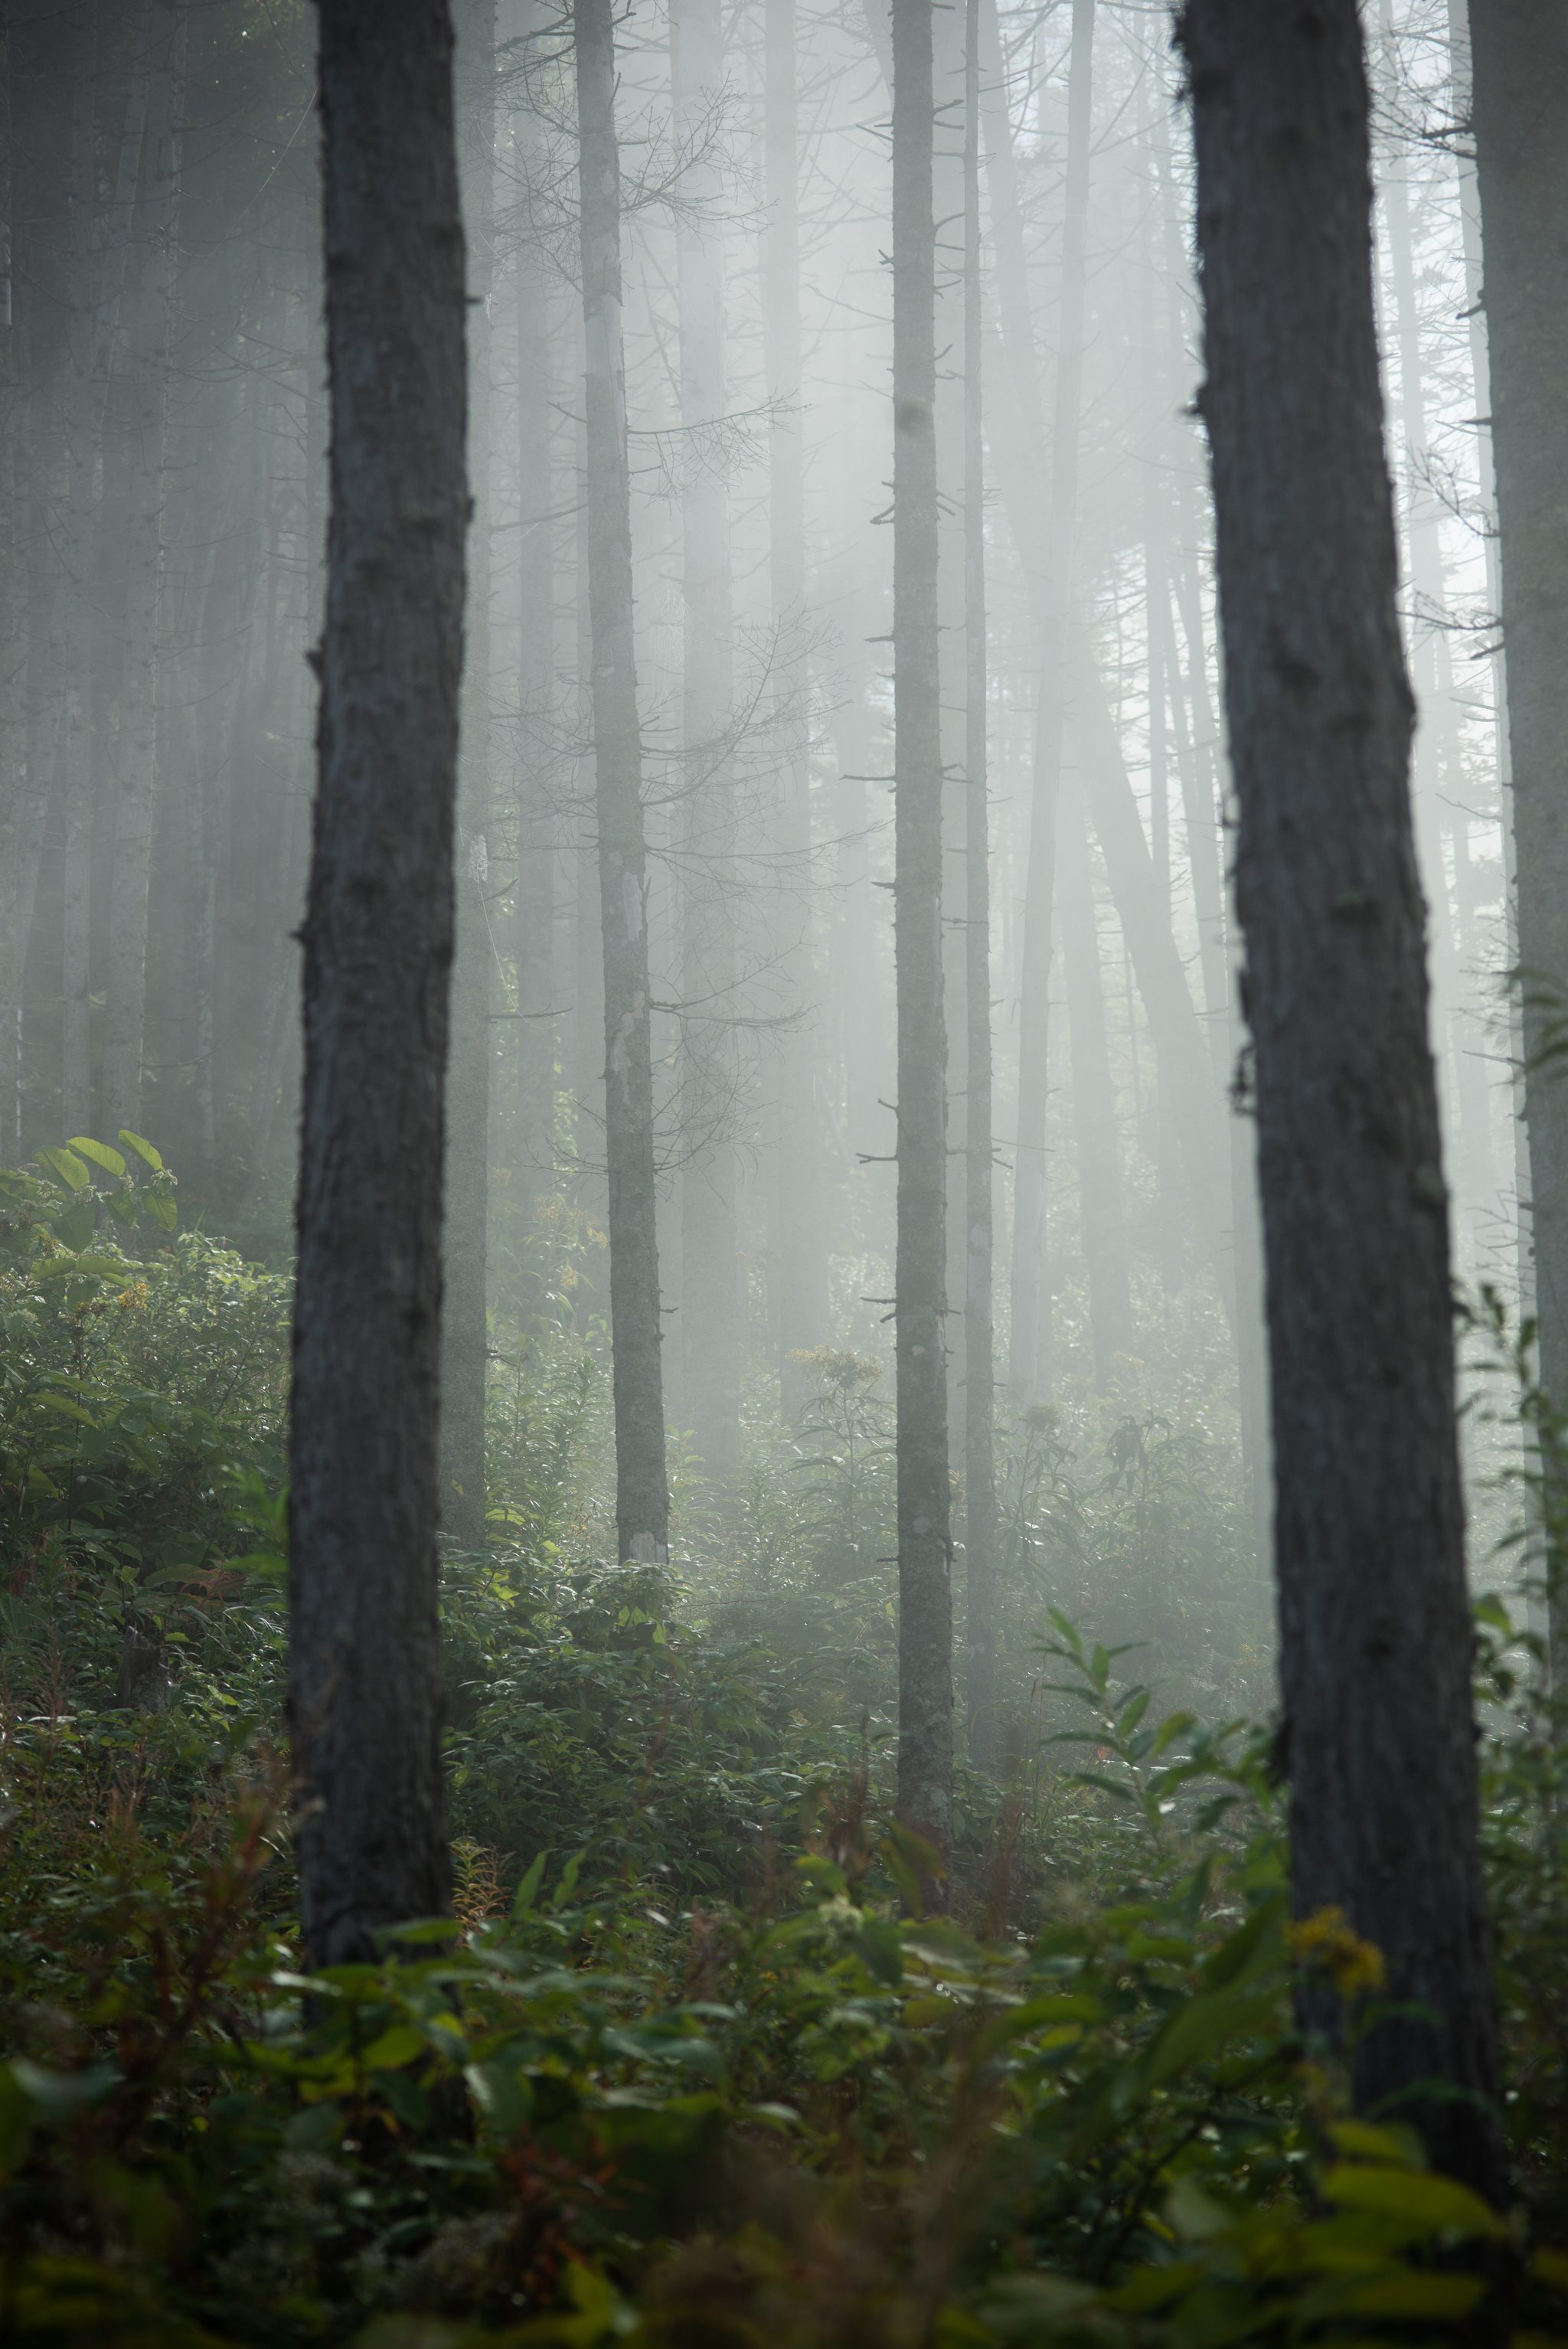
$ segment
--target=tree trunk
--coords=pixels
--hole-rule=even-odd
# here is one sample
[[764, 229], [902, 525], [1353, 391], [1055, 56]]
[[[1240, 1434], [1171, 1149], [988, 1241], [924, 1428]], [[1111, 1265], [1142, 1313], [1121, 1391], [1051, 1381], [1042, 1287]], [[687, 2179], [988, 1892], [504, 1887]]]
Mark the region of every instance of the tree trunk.
[[1079, 1195], [1080, 1232], [1088, 1278], [1095, 1388], [1103, 1394], [1112, 1384], [1114, 1359], [1132, 1351], [1132, 1318], [1116, 1104], [1109, 1052], [1098, 923], [1081, 792], [1075, 780], [1061, 794], [1057, 830], [1057, 885], [1068, 1006]]
[[943, 796], [937, 608], [938, 510], [935, 460], [934, 233], [933, 203], [933, 57], [930, 0], [892, 0], [893, 267], [895, 863], [894, 926], [897, 990], [896, 1474], [899, 1579], [899, 1816], [944, 1857], [950, 1841], [953, 1785], [951, 1542], [945, 1349], [945, 1046], [942, 957]]
[[455, 0], [454, 97], [469, 283], [469, 477], [473, 519], [469, 539], [459, 775], [459, 846], [445, 1132], [440, 1426], [442, 1526], [464, 1549], [479, 1549], [485, 1539], [485, 1405], [488, 1350], [486, 1260], [491, 1053], [490, 995], [495, 956], [490, 924], [490, 336], [489, 312], [493, 274], [495, 0]]
[[441, 1764], [436, 1553], [443, 1096], [453, 920], [452, 864], [466, 516], [463, 252], [452, 128], [450, 21], [446, 0], [322, 0], [320, 59], [331, 433], [331, 509], [314, 852], [304, 936], [305, 1057], [292, 1413], [290, 1715], [302, 1806], [298, 1838], [304, 1935], [312, 1967], [372, 1959], [377, 1930], [449, 1909], [450, 1884]]
[[[517, 879], [514, 895], [513, 957], [516, 980], [517, 1035], [515, 1128], [510, 1149], [515, 1181], [531, 1190], [552, 1190], [555, 1178], [554, 1102], [556, 1046], [552, 939], [553, 912], [552, 827], [544, 774], [553, 689], [553, 487], [551, 448], [551, 342], [547, 274], [530, 242], [520, 238], [515, 256], [517, 347], [518, 488], [521, 540], [517, 697], [518, 723]], [[530, 191], [543, 167], [540, 125], [526, 81], [513, 116], [513, 140]], [[530, 12], [534, 26], [542, 22], [542, 10]]]
[[[1471, 1656], [1454, 1413], [1448, 1233], [1408, 780], [1412, 710], [1395, 613], [1396, 562], [1372, 304], [1367, 93], [1356, 0], [1323, 0], [1311, 13], [1259, 11], [1247, 0], [1191, 0], [1181, 22], [1193, 93], [1208, 376], [1202, 399], [1212, 451], [1229, 730], [1240, 810], [1236, 873], [1255, 1074], [1272, 1366], [1282, 1676], [1294, 1906], [1304, 1918], [1332, 1905], [1384, 1953], [1394, 2012], [1358, 2039], [1352, 2059], [1357, 2107], [1417, 2124], [1436, 2166], [1501, 2201], [1505, 2186], [1479, 1836]], [[1343, 2012], [1329, 1985], [1308, 1982], [1300, 2000], [1305, 2027], [1338, 2038]], [[1423, 2095], [1437, 2076], [1465, 2101]]]
[[[1053, 421], [1049, 537], [1041, 605], [1041, 663], [1019, 1010], [1019, 1084], [1015, 1184], [1010, 1381], [1016, 1409], [1050, 1391], [1050, 1309], [1046, 1229], [1046, 1145], [1048, 1056], [1048, 989], [1057, 854], [1055, 833], [1061, 766], [1068, 653], [1067, 630], [1073, 593], [1073, 541], [1077, 517], [1088, 214], [1089, 189], [1094, 0], [1073, 0], [1068, 100], [1068, 128], [1063, 242], [1061, 316]], [[1014, 267], [1022, 265], [1022, 235], [1017, 236]], [[1026, 296], [1019, 295], [1015, 306], [1026, 310]]]
[[714, 429], [727, 409], [722, 238], [715, 214], [723, 199], [711, 112], [724, 88], [720, 0], [676, 0], [671, 11], [672, 75], [676, 132], [691, 158], [681, 174], [685, 208], [678, 223], [684, 637], [681, 860], [684, 874], [681, 1049], [681, 1278], [682, 1402], [708, 1475], [722, 1484], [735, 1473], [739, 1446], [735, 1124], [738, 1085], [734, 1028], [734, 783], [728, 736], [733, 716], [733, 618], [727, 487]]
[[[1568, 475], [1568, 421], [1562, 398], [1568, 374], [1568, 197], [1562, 160], [1568, 129], [1568, 20], [1545, 0], [1491, 0], [1470, 10], [1474, 125], [1483, 242], [1484, 280], [1517, 897], [1517, 959], [1522, 980], [1525, 1117], [1529, 1146], [1528, 1211], [1541, 1381], [1560, 1409], [1568, 1402], [1568, 1068], [1557, 1041], [1568, 1008], [1568, 669], [1563, 661], [1564, 615], [1568, 613], [1568, 551], [1563, 533], [1563, 483]], [[1551, 1638], [1556, 1684], [1568, 1673], [1568, 1591], [1551, 1593]]]
[[164, 492], [163, 468], [172, 347], [188, 9], [184, 0], [160, 0], [151, 28], [154, 55], [147, 107], [139, 212], [139, 299], [130, 367], [136, 432], [128, 566], [103, 1084], [107, 1130], [139, 1129], [145, 1019], [148, 916], [157, 771], [157, 711]]
[[[812, 898], [810, 802], [805, 715], [791, 713], [791, 734], [781, 773], [776, 830], [783, 883], [780, 944], [787, 1003], [801, 1019], [780, 1040], [775, 1173], [779, 1247], [780, 1394], [787, 1421], [807, 1399], [807, 1384], [793, 1355], [824, 1341], [828, 1327], [827, 1255], [822, 1221], [813, 1072], [820, 1040], [810, 930]], [[795, 0], [765, 0], [765, 358], [768, 395], [776, 404], [770, 429], [769, 510], [771, 602], [779, 657], [788, 654], [805, 617], [806, 563], [800, 347], [800, 288]], [[791, 669], [781, 679], [782, 698], [804, 700], [803, 680]]]
[[67, 600], [64, 676], [65, 701], [58, 756], [64, 771], [65, 830], [62, 884], [62, 1128], [67, 1136], [91, 1132], [88, 1023], [93, 778], [87, 716], [89, 693], [87, 598], [95, 467], [93, 374], [96, 324], [92, 261], [93, 102], [98, 27], [96, 0], [87, 0], [78, 19], [69, 187], [69, 366], [64, 407], [69, 471], [67, 538], [60, 590]]
[[668, 1513], [660, 1348], [660, 1299], [655, 1215], [645, 835], [633, 620], [632, 563], [622, 314], [618, 152], [614, 119], [614, 58], [611, 0], [576, 0], [575, 36], [581, 197], [581, 244], [586, 357], [588, 552], [601, 917], [604, 979], [605, 1116], [619, 1556], [653, 1562], [667, 1557]]
[[978, 1768], [997, 1769], [995, 1405], [993, 1274], [993, 1164], [987, 692], [982, 379], [983, 304], [979, 186], [980, 0], [966, 0], [965, 96], [964, 434], [965, 625], [965, 937], [967, 1042], [965, 1137], [964, 1379], [965, 1382], [965, 1547], [966, 1587], [966, 1702], [970, 1757]]

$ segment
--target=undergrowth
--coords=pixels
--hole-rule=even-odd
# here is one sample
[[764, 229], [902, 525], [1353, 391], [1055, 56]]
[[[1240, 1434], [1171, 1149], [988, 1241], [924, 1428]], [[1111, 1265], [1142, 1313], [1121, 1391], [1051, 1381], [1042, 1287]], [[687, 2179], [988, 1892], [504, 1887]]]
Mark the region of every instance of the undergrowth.
[[[1292, 1925], [1237, 1511], [1204, 1424], [1082, 1401], [1020, 1422], [1005, 1459], [1005, 1770], [999, 1782], [961, 1767], [945, 1915], [918, 1911], [934, 1858], [893, 1817], [895, 1598], [887, 1566], [887, 1431], [874, 1361], [835, 1351], [810, 1362], [813, 1400], [790, 1431], [757, 1421], [741, 1487], [722, 1504], [676, 1446], [677, 1541], [667, 1570], [603, 1562], [603, 1375], [573, 1306], [591, 1227], [553, 1226], [493, 1376], [491, 1541], [443, 1560], [441, 1598], [456, 1917], [402, 1925], [381, 1962], [308, 1973], [297, 1934], [282, 1705], [286, 1285], [119, 1194], [143, 1186], [75, 1143], [39, 1176], [8, 1177], [0, 1278], [9, 1341], [0, 1407], [5, 1523], [0, 1626], [0, 2340], [447, 2349], [485, 2340], [677, 2349], [994, 2349], [1042, 2341], [1104, 2349], [1568, 2337], [1568, 2020], [1563, 1736], [1540, 1644], [1493, 1599], [1478, 1609], [1487, 1834], [1518, 2208], [1497, 2215], [1428, 2169], [1412, 2137], [1350, 2120], [1340, 2060], [1298, 2034], [1291, 1991], [1307, 1969], [1333, 1984], [1351, 2037], [1377, 2013], [1379, 1961], [1333, 1912]], [[1488, 1334], [1542, 1446], [1530, 1499], [1543, 1556], [1559, 1556], [1557, 1424], [1531, 1382], [1527, 1343], [1491, 1305]]]

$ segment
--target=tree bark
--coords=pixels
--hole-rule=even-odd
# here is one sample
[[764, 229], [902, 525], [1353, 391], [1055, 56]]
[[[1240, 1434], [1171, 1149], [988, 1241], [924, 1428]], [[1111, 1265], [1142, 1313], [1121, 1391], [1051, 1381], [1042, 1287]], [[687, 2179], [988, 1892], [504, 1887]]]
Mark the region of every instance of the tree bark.
[[[1284, 1764], [1290, 1784], [1293, 1902], [1301, 1917], [1332, 1905], [1384, 1953], [1394, 2011], [1358, 2038], [1352, 2059], [1357, 2106], [1416, 2124], [1436, 2166], [1501, 2201], [1505, 2185], [1479, 1836], [1471, 1653], [1454, 1413], [1448, 1235], [1408, 775], [1413, 710], [1395, 614], [1396, 561], [1372, 303], [1367, 88], [1355, 0], [1323, 0], [1311, 11], [1260, 11], [1247, 0], [1190, 0], [1180, 25], [1193, 91], [1207, 379], [1201, 399], [1212, 445], [1229, 730], [1240, 812], [1235, 875], [1247, 959], [1245, 1002], [1253, 1041], [1273, 1388]], [[1304, 2023], [1333, 2039], [1343, 2027], [1338, 1999], [1309, 1982], [1301, 1996]], [[1422, 2094], [1434, 2075], [1460, 2092], [1460, 2102]]]
[[372, 1958], [379, 1929], [449, 1909], [450, 1888], [441, 1763], [436, 1556], [443, 1097], [453, 921], [452, 862], [466, 525], [464, 275], [451, 105], [452, 35], [447, 0], [320, 0], [320, 65], [332, 442], [329, 544], [314, 850], [304, 929], [304, 1068], [292, 1423], [290, 1714], [302, 1807], [298, 1840], [304, 1933], [312, 1967]]
[[668, 1512], [660, 1347], [660, 1297], [655, 1213], [646, 909], [647, 882], [633, 621], [632, 558], [623, 337], [618, 152], [614, 117], [614, 60], [611, 0], [577, 0], [574, 21], [580, 157], [582, 271], [586, 358], [588, 551], [601, 917], [604, 978], [605, 1117], [619, 1556], [655, 1563], [667, 1557]]
[[967, 1054], [965, 1152], [965, 1552], [966, 1591], [966, 1702], [970, 1756], [977, 1766], [995, 1772], [1000, 1760], [996, 1703], [996, 1619], [993, 1210], [994, 1168], [985, 512], [982, 355], [983, 305], [979, 171], [981, 0], [966, 0], [965, 93], [964, 414], [965, 913]]
[[469, 482], [472, 511], [469, 540], [459, 768], [459, 846], [445, 1128], [440, 1428], [443, 1527], [466, 1550], [482, 1547], [486, 1526], [487, 1218], [492, 1047], [491, 980], [496, 960], [489, 915], [491, 812], [490, 600], [490, 298], [493, 276], [495, 0], [455, 0], [454, 102], [468, 275]]
[[894, 931], [897, 985], [896, 1475], [899, 1578], [899, 1816], [944, 1857], [950, 1843], [953, 1786], [951, 1541], [945, 1348], [946, 1044], [944, 1015], [942, 934], [943, 802], [937, 591], [938, 516], [935, 451], [934, 232], [933, 200], [933, 51], [930, 0], [892, 0], [894, 356], [893, 608], [895, 754]]
[[[1516, 950], [1523, 1011], [1524, 1105], [1529, 1150], [1528, 1216], [1541, 1383], [1560, 1409], [1568, 1402], [1568, 1068], [1555, 1041], [1568, 1010], [1568, 667], [1563, 660], [1564, 619], [1568, 613], [1568, 532], [1563, 524], [1568, 443], [1563, 387], [1568, 379], [1568, 189], [1562, 164], [1568, 123], [1568, 20], [1546, 0], [1490, 0], [1470, 9], [1472, 106], [1483, 244], [1484, 283], [1516, 882]], [[1552, 1592], [1550, 1632], [1556, 1684], [1568, 1673], [1568, 1592]]]

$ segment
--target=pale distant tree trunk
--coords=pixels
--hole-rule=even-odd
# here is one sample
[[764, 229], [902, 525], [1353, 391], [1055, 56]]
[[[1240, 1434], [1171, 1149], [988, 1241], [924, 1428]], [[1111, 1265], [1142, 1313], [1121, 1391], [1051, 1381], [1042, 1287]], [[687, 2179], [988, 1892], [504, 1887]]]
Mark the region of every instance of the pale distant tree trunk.
[[490, 332], [489, 308], [493, 275], [495, 0], [455, 0], [454, 97], [469, 280], [469, 479], [474, 515], [469, 543], [459, 777], [459, 844], [446, 1117], [443, 1244], [440, 1438], [443, 1527], [466, 1549], [479, 1549], [485, 1538], [485, 1400], [488, 1350], [486, 1277], [491, 1048], [490, 998], [495, 956], [489, 918], [490, 806]]
[[1024, 1408], [1050, 1389], [1050, 1309], [1045, 1216], [1049, 975], [1052, 957], [1051, 923], [1057, 880], [1056, 829], [1063, 737], [1068, 619], [1073, 594], [1073, 540], [1077, 518], [1087, 230], [1089, 186], [1094, 0], [1073, 0], [1060, 323], [1053, 420], [1049, 541], [1042, 603], [1041, 660], [1019, 1011], [1019, 1095], [1015, 1173], [1010, 1382], [1015, 1408]]
[[66, 601], [64, 690], [60, 755], [65, 778], [62, 898], [62, 1124], [66, 1135], [86, 1134], [92, 1128], [89, 1061], [89, 965], [93, 777], [87, 719], [88, 696], [87, 604], [95, 460], [93, 364], [96, 324], [92, 263], [93, 93], [97, 57], [97, 0], [85, 0], [77, 24], [69, 187], [69, 355], [65, 409], [68, 463], [67, 523], [60, 591]]
[[897, 987], [896, 1475], [899, 1578], [899, 1816], [944, 1857], [950, 1843], [953, 1783], [951, 1537], [947, 1434], [945, 1249], [946, 1104], [942, 929], [943, 805], [937, 590], [938, 513], [935, 454], [934, 233], [933, 204], [933, 64], [931, 0], [892, 0], [893, 278], [895, 855], [894, 927]]
[[[1390, 2011], [1359, 2038], [1350, 2057], [1357, 2108], [1418, 2127], [1434, 2164], [1501, 2203], [1506, 2194], [1479, 1830], [1470, 1622], [1455, 1425], [1447, 1209], [1427, 1014], [1421, 902], [1407, 784], [1413, 710], [1396, 617], [1396, 558], [1372, 303], [1367, 90], [1356, 0], [1322, 0], [1311, 13], [1259, 11], [1251, 0], [1191, 0], [1181, 23], [1193, 94], [1207, 374], [1202, 400], [1212, 453], [1228, 721], [1238, 801], [1237, 898], [1247, 948], [1246, 1008], [1253, 1041], [1273, 1381], [1283, 1725], [1278, 1749], [1289, 1780], [1293, 1905], [1301, 1917], [1332, 1905], [1385, 1955]], [[1344, 2009], [1326, 1982], [1300, 1998], [1306, 2027], [1338, 2038]]]
[[[1474, 129], [1482, 229], [1492, 457], [1495, 471], [1517, 911], [1516, 948], [1522, 994], [1531, 1260], [1542, 1383], [1560, 1410], [1568, 1402], [1568, 1067], [1554, 1039], [1568, 1010], [1568, 667], [1563, 657], [1568, 573], [1563, 523], [1568, 447], [1563, 388], [1568, 378], [1568, 188], [1562, 165], [1568, 126], [1568, 20], [1544, 0], [1471, 0], [1470, 34]], [[1554, 1682], [1568, 1675], [1568, 1590], [1552, 1592], [1551, 1626]]]
[[681, 178], [686, 204], [677, 227], [681, 388], [684, 642], [681, 861], [684, 871], [681, 1081], [682, 1150], [680, 1315], [683, 1406], [708, 1474], [726, 1481], [738, 1465], [739, 1438], [735, 1122], [738, 1082], [733, 1027], [735, 814], [732, 761], [727, 739], [733, 717], [733, 619], [727, 488], [716, 426], [726, 411], [725, 319], [720, 208], [724, 191], [715, 158], [715, 110], [723, 90], [721, 0], [676, 0], [670, 17], [676, 123], [691, 153]]
[[966, 0], [965, 100], [964, 429], [965, 621], [965, 947], [968, 1045], [965, 1129], [964, 1378], [965, 1383], [965, 1542], [966, 1581], [966, 1704], [971, 1760], [994, 1773], [1000, 1758], [996, 1702], [996, 1603], [993, 1267], [993, 1164], [987, 691], [982, 378], [983, 305], [979, 172], [980, 0]]
[[1060, 793], [1057, 824], [1057, 886], [1070, 1042], [1072, 1089], [1078, 1176], [1080, 1231], [1088, 1278], [1095, 1384], [1103, 1394], [1112, 1383], [1114, 1357], [1132, 1350], [1132, 1321], [1116, 1105], [1109, 1053], [1099, 941], [1082, 798], [1075, 780]]
[[165, 452], [172, 350], [188, 9], [184, 0], [159, 0], [150, 34], [153, 44], [139, 205], [139, 291], [130, 358], [135, 442], [132, 463], [119, 742], [118, 752], [103, 1083], [106, 1130], [140, 1129], [149, 904], [157, 772], [157, 719]]
[[[778, 1140], [774, 1159], [779, 1250], [780, 1392], [787, 1420], [806, 1398], [806, 1383], [793, 1355], [823, 1341], [828, 1327], [827, 1260], [822, 1221], [813, 1071], [820, 1039], [810, 945], [811, 829], [805, 716], [797, 713], [780, 778], [777, 827], [784, 894], [781, 941], [789, 1008], [803, 1016], [780, 1043], [777, 1102]], [[776, 404], [769, 436], [769, 545], [771, 600], [781, 655], [805, 616], [806, 566], [800, 345], [800, 286], [795, 0], [767, 0], [765, 14], [765, 360], [768, 395]], [[797, 697], [803, 683], [791, 669], [781, 679], [784, 694]]]
[[466, 525], [463, 244], [452, 128], [451, 30], [447, 0], [320, 0], [321, 86], [331, 432], [331, 510], [314, 853], [304, 936], [305, 1054], [293, 1389], [289, 1703], [296, 1776], [302, 1929], [312, 1968], [375, 1959], [377, 1930], [448, 1910], [451, 1892], [441, 1765], [437, 1554], [443, 1100], [453, 926], [452, 865]]
[[623, 336], [618, 152], [614, 117], [614, 60], [611, 0], [577, 0], [574, 18], [581, 200], [581, 245], [586, 357], [588, 561], [601, 916], [604, 978], [605, 1118], [619, 1549], [622, 1557], [660, 1562], [667, 1557], [668, 1516], [661, 1368], [646, 914], [646, 865], [633, 622], [632, 560]]
[[[554, 1091], [556, 1040], [552, 950], [553, 907], [552, 827], [544, 788], [543, 767], [553, 688], [553, 492], [551, 448], [551, 322], [546, 274], [529, 239], [519, 238], [515, 259], [518, 450], [517, 478], [521, 537], [518, 657], [517, 875], [513, 913], [513, 955], [517, 988], [517, 1089], [511, 1159], [515, 1182], [547, 1190], [554, 1186]], [[529, 189], [542, 168], [539, 124], [526, 84], [513, 119], [513, 143]], [[541, 22], [542, 10], [530, 10], [531, 21]]]

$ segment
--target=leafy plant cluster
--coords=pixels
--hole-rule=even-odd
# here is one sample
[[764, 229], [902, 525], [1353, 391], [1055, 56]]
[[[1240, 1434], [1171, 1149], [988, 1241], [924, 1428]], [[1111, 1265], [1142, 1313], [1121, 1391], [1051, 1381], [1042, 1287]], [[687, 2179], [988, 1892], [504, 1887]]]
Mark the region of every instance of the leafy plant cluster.
[[[491, 1544], [442, 1563], [456, 1917], [400, 1929], [379, 1963], [307, 1974], [297, 1936], [282, 1725], [287, 1288], [201, 1235], [111, 1212], [97, 1180], [170, 1196], [126, 1136], [125, 1166], [13, 1177], [5, 1227], [6, 1547], [0, 1626], [0, 2337], [25, 2343], [364, 2343], [367, 2349], [441, 2349], [484, 2341], [751, 2349], [752, 2344], [1145, 2349], [1565, 2334], [1565, 1742], [1542, 1648], [1494, 1600], [1479, 1610], [1488, 1847], [1520, 2209], [1499, 2216], [1429, 2172], [1408, 2136], [1348, 2121], [1340, 2057], [1298, 2035], [1291, 1990], [1309, 1971], [1333, 1984], [1352, 2037], [1377, 2010], [1381, 1961], [1335, 1912], [1290, 1924], [1266, 1739], [1245, 1705], [1209, 1728], [1184, 1695], [1182, 1612], [1222, 1596], [1228, 1503], [1201, 1429], [1085, 1405], [1023, 1423], [1009, 1471], [1011, 1760], [1002, 1786], [961, 1769], [947, 1915], [918, 1913], [933, 1859], [893, 1820], [893, 1580], [878, 1547], [888, 1472], [875, 1364], [851, 1354], [812, 1363], [816, 1398], [789, 1444], [757, 1442], [739, 1506], [723, 1516], [677, 1456], [685, 1533], [674, 1569], [607, 1567], [595, 1557], [603, 1415], [599, 1373], [567, 1318], [545, 1316], [493, 1379]], [[1527, 1496], [1547, 1573], [1568, 1550], [1561, 1431], [1499, 1314], [1490, 1333], [1538, 1441]], [[156, 1652], [156, 1685], [124, 1686], [128, 1639]], [[1119, 1605], [1158, 1633], [1132, 1651], [1117, 1636]]]

